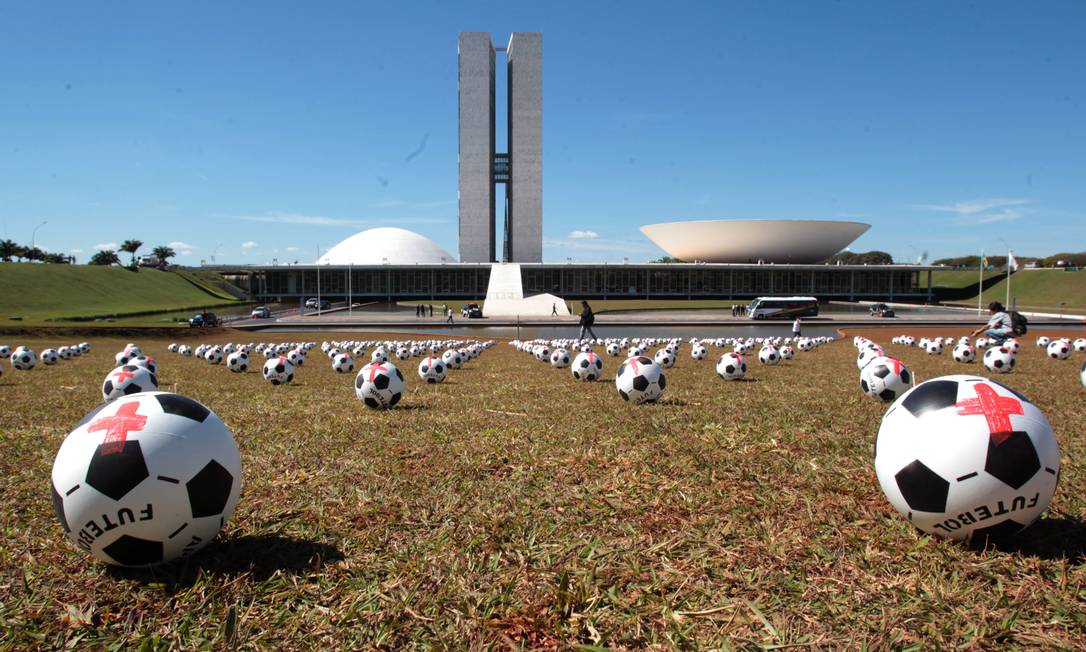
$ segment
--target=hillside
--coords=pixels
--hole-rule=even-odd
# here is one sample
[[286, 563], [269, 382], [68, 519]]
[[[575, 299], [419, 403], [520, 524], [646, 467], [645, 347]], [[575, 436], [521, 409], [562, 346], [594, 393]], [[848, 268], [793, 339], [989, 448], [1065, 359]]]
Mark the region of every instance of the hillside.
[[[1014, 274], [1011, 279], [1012, 299], [1020, 309], [1043, 309], [1058, 312], [1063, 302], [1066, 311], [1086, 311], [1086, 270], [1076, 271], [1042, 269], [1038, 270], [1022, 270]], [[968, 289], [967, 296], [955, 296], [952, 303], [974, 306], [977, 301], [977, 271], [934, 271], [932, 281], [933, 287]], [[985, 274], [986, 287], [980, 299], [983, 304], [996, 300], [1004, 302], [1006, 298], [1006, 274], [999, 272], [989, 272]]]
[[174, 273], [145, 268], [135, 272], [125, 268], [81, 265], [50, 265], [23, 263], [0, 263], [0, 323], [9, 323], [11, 316], [22, 316], [24, 322], [40, 322], [52, 320], [87, 319], [98, 317], [237, 304], [238, 300], [213, 285], [216, 280], [201, 273]]

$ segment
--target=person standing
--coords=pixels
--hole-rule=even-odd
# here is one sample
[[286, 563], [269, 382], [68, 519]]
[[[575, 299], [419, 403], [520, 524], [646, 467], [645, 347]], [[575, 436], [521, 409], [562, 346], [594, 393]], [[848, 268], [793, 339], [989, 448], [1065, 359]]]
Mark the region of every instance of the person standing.
[[451, 307], [446, 307], [445, 314], [446, 312], [446, 322], [449, 324], [454, 324], [453, 311]]
[[802, 326], [800, 317], [797, 316], [793, 323], [792, 328], [792, 334], [794, 338], [799, 338], [801, 335], [801, 328]]
[[983, 333], [997, 344], [1001, 344], [1013, 335], [1014, 330], [1013, 325], [1013, 320], [1002, 304], [997, 301], [993, 301], [988, 305], [988, 309], [991, 316], [987, 323], [971, 333], [971, 337], [975, 337]]
[[432, 304], [428, 304], [429, 317], [433, 317], [433, 306]]
[[592, 339], [598, 339], [591, 327], [594, 323], [594, 315], [587, 301], [583, 299], [581, 303], [582, 309], [579, 322], [580, 328], [579, 339], [584, 340], [586, 332], [591, 335]]

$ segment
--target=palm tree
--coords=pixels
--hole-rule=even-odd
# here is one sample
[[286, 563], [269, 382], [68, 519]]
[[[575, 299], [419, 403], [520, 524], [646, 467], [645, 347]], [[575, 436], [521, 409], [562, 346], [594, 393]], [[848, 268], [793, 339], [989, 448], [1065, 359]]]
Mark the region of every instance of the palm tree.
[[131, 266], [135, 268], [135, 255], [137, 251], [143, 244], [143, 242], [135, 239], [130, 239], [124, 241], [119, 248], [120, 251], [132, 254]]
[[160, 262], [160, 266], [165, 267], [169, 258], [177, 256], [174, 249], [166, 245], [156, 246], [152, 251], [152, 253]]
[[14, 254], [18, 262], [23, 262], [23, 260], [29, 258], [29, 254], [30, 248], [26, 246], [22, 245], [17, 245], [16, 249]]
[[90, 259], [89, 264], [94, 265], [100, 265], [107, 266], [115, 264], [122, 264], [117, 253], [111, 250], [103, 250], [95, 253]]
[[35, 246], [36, 247], [29, 247], [25, 248], [24, 255], [28, 262], [43, 261], [46, 254], [43, 250]]
[[11, 262], [12, 257], [16, 255], [18, 251], [18, 244], [8, 238], [4, 240], [0, 240], [0, 261], [7, 262]]

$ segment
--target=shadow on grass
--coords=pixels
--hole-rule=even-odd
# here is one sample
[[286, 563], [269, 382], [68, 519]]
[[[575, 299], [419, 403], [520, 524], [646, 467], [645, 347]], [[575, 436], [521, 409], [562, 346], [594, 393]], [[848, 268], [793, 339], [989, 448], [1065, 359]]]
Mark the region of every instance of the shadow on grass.
[[217, 539], [188, 559], [152, 568], [133, 568], [109, 567], [109, 573], [113, 578], [133, 580], [142, 584], [163, 584], [170, 588], [191, 587], [203, 574], [241, 575], [250, 574], [254, 580], [264, 581], [278, 572], [295, 575], [318, 569], [326, 563], [343, 560], [343, 554], [333, 545], [297, 538], [272, 534], [268, 535], [242, 536], [226, 539]]
[[1065, 559], [1074, 564], [1079, 564], [1086, 560], [1086, 523], [1079, 518], [1066, 516], [1056, 516], [1041, 519], [1017, 534], [995, 531], [987, 538], [971, 542], [972, 547], [978, 549], [991, 548], [1002, 552], [1013, 553], [1049, 560], [1058, 560]]

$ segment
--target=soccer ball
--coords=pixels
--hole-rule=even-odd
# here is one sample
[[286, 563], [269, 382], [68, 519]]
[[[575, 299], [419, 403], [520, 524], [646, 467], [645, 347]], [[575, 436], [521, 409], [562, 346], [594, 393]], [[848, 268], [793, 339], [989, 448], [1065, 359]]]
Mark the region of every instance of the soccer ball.
[[1080, 371], [1080, 379], [1084, 387], [1086, 387], [1086, 363], [1084, 363], [1082, 368]]
[[246, 373], [249, 367], [250, 359], [248, 353], [244, 351], [235, 351], [228, 356], [226, 362], [230, 371], [237, 373]]
[[274, 385], [287, 384], [293, 381], [294, 375], [294, 366], [285, 356], [280, 356], [266, 360], [262, 370], [263, 377], [268, 381]]
[[371, 409], [387, 409], [393, 407], [400, 401], [404, 387], [404, 378], [401, 372], [390, 362], [372, 363], [363, 367], [356, 377], [355, 384], [356, 397]]
[[738, 380], [743, 378], [747, 369], [747, 366], [741, 354], [733, 352], [722, 354], [716, 365], [716, 371], [720, 377], [726, 380]]
[[386, 350], [382, 347], [379, 347], [373, 351], [371, 355], [371, 363], [383, 363], [388, 361], [388, 355]]
[[885, 356], [882, 348], [876, 345], [870, 345], [862, 348], [860, 350], [857, 357], [857, 367], [861, 370], [868, 364], [876, 358]]
[[983, 363], [988, 370], [997, 373], [1008, 373], [1014, 369], [1016, 356], [1015, 354], [1005, 347], [995, 347], [987, 349], [983, 357]]
[[616, 388], [623, 399], [638, 404], [649, 402], [655, 402], [662, 394], [666, 386], [666, 380], [662, 366], [653, 360], [646, 357], [627, 358], [618, 368], [615, 380]]
[[654, 356], [654, 361], [663, 368], [671, 368], [675, 362], [675, 354], [669, 349], [665, 348], [657, 351]]
[[989, 342], [987, 338], [979, 337], [976, 341], [976, 347], [981, 349], [987, 347]]
[[606, 345], [606, 350], [607, 354], [613, 357], [617, 357], [621, 352], [621, 348], [618, 343], [613, 342]]
[[867, 396], [880, 399], [886, 402], [891, 402], [911, 388], [912, 379], [909, 371], [900, 360], [887, 357], [875, 359], [860, 372], [860, 385], [862, 390]]
[[769, 346], [765, 346], [759, 351], [758, 358], [760, 363], [767, 365], [777, 365], [780, 361], [780, 353], [775, 347]]
[[445, 363], [447, 368], [452, 369], [460, 369], [463, 362], [463, 357], [459, 352], [453, 349], [447, 349], [442, 355], [442, 359]]
[[535, 348], [533, 354], [536, 359], [542, 362], [548, 362], [550, 358], [550, 350], [547, 346], [540, 345]]
[[697, 344], [691, 347], [691, 357], [696, 360], [703, 360], [707, 358], [708, 354], [708, 350], [701, 344]]
[[430, 356], [423, 359], [420, 363], [418, 369], [418, 374], [421, 379], [429, 384], [438, 384], [444, 382], [447, 376], [447, 367], [441, 358]]
[[210, 364], [217, 365], [221, 363], [224, 357], [222, 349], [216, 346], [208, 349], [204, 355], [205, 360]]
[[154, 391], [158, 389], [157, 379], [154, 373], [144, 367], [136, 365], [122, 365], [111, 371], [107, 376], [102, 385], [102, 395], [105, 402], [109, 402], [122, 397], [142, 392]]
[[339, 373], [348, 373], [353, 372], [355, 365], [353, 358], [349, 355], [345, 353], [340, 353], [335, 356], [332, 362], [332, 368]]
[[303, 365], [305, 361], [305, 351], [296, 348], [289, 351], [286, 355], [287, 359], [296, 367], [299, 367]]
[[0, 345], [0, 359], [6, 358], [10, 358], [11, 354], [11, 349], [9, 345]]
[[782, 360], [790, 360], [794, 358], [795, 353], [794, 349], [790, 346], [786, 345], [779, 350], [780, 356]]
[[1073, 343], [1073, 347], [1074, 351], [1079, 352], [1086, 352], [1086, 338], [1077, 338]]
[[550, 357], [550, 362], [553, 367], [558, 368], [567, 368], [571, 363], [571, 359], [569, 353], [564, 349], [559, 348], [559, 349], [554, 350]]
[[[1053, 340], [1047, 345], [1046, 353], [1051, 359], [1063, 360], [1069, 358], [1072, 350], [1070, 343], [1065, 340]], [[43, 362], [45, 353], [43, 352]]]
[[116, 353], [114, 357], [114, 361], [116, 366], [121, 366], [127, 364], [131, 358], [139, 354], [126, 350]]
[[36, 364], [37, 358], [35, 353], [31, 349], [24, 347], [18, 347], [10, 356], [11, 363], [14, 368], [20, 370], [32, 370]]
[[582, 381], [596, 381], [602, 374], [602, 359], [594, 353], [590, 351], [580, 353], [574, 358], [571, 369], [572, 374], [575, 379]]
[[929, 341], [925, 349], [929, 355], [942, 355], [944, 348], [942, 340], [938, 338], [936, 338], [930, 341]]
[[1060, 465], [1058, 443], [1043, 413], [1024, 396], [991, 380], [975, 376], [953, 375], [925, 381], [904, 394], [886, 412], [877, 436], [875, 466], [880, 485], [892, 505], [915, 526], [932, 535], [964, 540], [972, 536], [1016, 533], [1032, 523], [1046, 508], [1056, 488]]
[[1036, 345], [1040, 348], [1044, 348], [1048, 346], [1050, 342], [1050, 338], [1046, 336], [1039, 336], [1036, 341]]
[[153, 392], [117, 399], [90, 412], [64, 440], [54, 462], [50, 479], [53, 507], [67, 537], [78, 547], [105, 563], [124, 566], [150, 566], [190, 555], [209, 543], [232, 515], [240, 493], [242, 473], [239, 451], [230, 431], [214, 413], [196, 401], [173, 393]]
[[961, 363], [971, 363], [975, 360], [976, 352], [974, 348], [967, 344], [957, 344], [952, 351], [952, 356], [955, 361]]
[[40, 358], [43, 363], [48, 366], [54, 365], [59, 359], [59, 354], [55, 349], [47, 348], [41, 352]]

